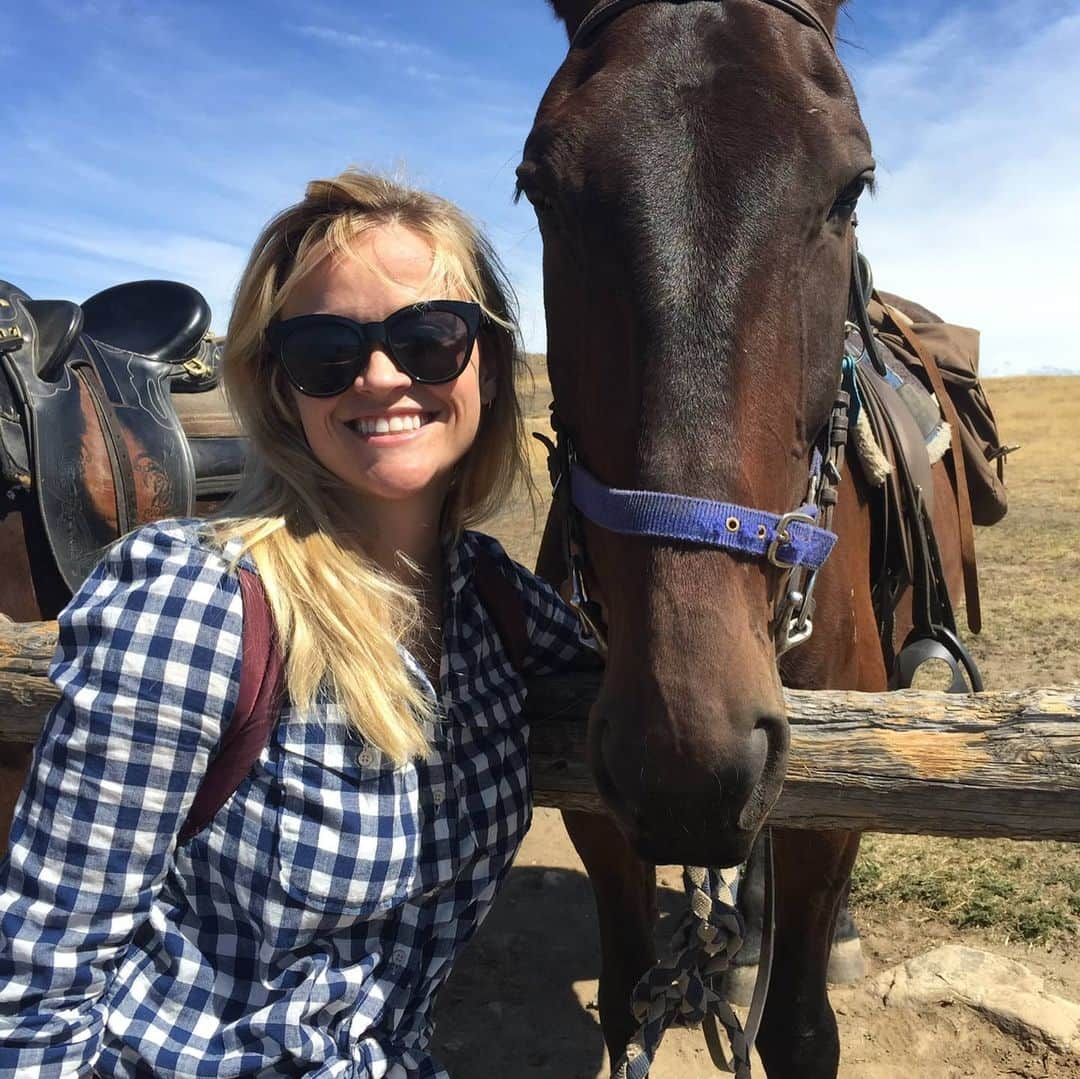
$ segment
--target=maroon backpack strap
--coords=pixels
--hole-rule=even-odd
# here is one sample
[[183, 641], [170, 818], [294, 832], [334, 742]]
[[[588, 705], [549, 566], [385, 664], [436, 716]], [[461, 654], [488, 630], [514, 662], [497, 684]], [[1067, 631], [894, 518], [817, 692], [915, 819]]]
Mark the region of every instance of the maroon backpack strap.
[[519, 675], [524, 673], [524, 666], [529, 652], [529, 639], [521, 595], [505, 575], [494, 558], [482, 550], [478, 555], [474, 578], [477, 593], [487, 613], [494, 624], [513, 667]]
[[268, 740], [275, 721], [282, 683], [284, 660], [275, 640], [272, 613], [262, 584], [257, 574], [241, 567], [238, 573], [243, 605], [243, 621], [240, 687], [232, 718], [222, 738], [218, 754], [210, 764], [178, 837], [179, 843], [184, 844], [207, 826], [250, 771]]

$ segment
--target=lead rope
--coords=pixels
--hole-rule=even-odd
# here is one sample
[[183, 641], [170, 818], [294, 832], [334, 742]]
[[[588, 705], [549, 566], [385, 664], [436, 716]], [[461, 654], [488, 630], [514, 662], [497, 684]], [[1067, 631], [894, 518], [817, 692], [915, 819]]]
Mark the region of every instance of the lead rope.
[[[765, 853], [767, 906], [758, 971], [745, 1029], [718, 986], [743, 942], [744, 924], [736, 903], [738, 869], [684, 867], [684, 887], [690, 904], [671, 939], [669, 956], [659, 961], [640, 980], [632, 995], [631, 1010], [641, 1025], [613, 1070], [613, 1079], [646, 1079], [667, 1030], [673, 1025], [703, 1026], [706, 1042], [715, 1065], [741, 1079], [750, 1079], [750, 1058], [767, 996], [773, 937], [771, 834], [765, 833]], [[721, 1030], [731, 1051], [729, 1060]]]

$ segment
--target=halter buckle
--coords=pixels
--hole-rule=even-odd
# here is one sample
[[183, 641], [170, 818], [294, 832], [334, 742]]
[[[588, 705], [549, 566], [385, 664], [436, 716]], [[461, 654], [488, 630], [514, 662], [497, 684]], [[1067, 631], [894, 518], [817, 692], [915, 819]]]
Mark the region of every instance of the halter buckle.
[[794, 523], [804, 523], [814, 527], [817, 519], [800, 511], [792, 511], [782, 515], [776, 524], [774, 538], [768, 548], [766, 555], [770, 563], [781, 569], [793, 569], [799, 566], [799, 562], [790, 562], [780, 557], [779, 552], [780, 547], [790, 544], [791, 540], [789, 526]]

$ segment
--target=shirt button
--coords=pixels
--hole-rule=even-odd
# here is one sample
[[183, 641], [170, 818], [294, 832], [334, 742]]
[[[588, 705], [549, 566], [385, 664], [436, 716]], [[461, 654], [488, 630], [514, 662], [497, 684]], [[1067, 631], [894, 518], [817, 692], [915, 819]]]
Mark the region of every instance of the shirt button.
[[375, 754], [372, 748], [366, 747], [358, 753], [356, 760], [358, 764], [363, 767], [371, 767], [375, 762]]
[[432, 797], [433, 803], [437, 806], [442, 804], [445, 796], [443, 790], [437, 789], [432, 792]]
[[397, 968], [404, 968], [408, 961], [408, 956], [405, 950], [400, 948], [393, 951], [390, 960], [390, 965]]

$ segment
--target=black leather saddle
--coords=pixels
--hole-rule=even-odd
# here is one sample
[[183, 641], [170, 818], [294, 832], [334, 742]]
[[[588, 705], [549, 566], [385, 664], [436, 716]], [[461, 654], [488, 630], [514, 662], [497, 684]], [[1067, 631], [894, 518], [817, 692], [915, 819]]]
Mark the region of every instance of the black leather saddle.
[[81, 306], [67, 301], [33, 300], [9, 283], [0, 282], [0, 469], [10, 495], [23, 492], [36, 502], [53, 558], [68, 589], [75, 590], [114, 540], [144, 521], [192, 513], [196, 497], [223, 497], [236, 488], [243, 465], [244, 443], [234, 425], [219, 424], [215, 437], [198, 442], [199, 465], [171, 392], [213, 389], [220, 375], [221, 341], [207, 335], [211, 314], [204, 298], [189, 286], [163, 281], [136, 282], [103, 291]]

